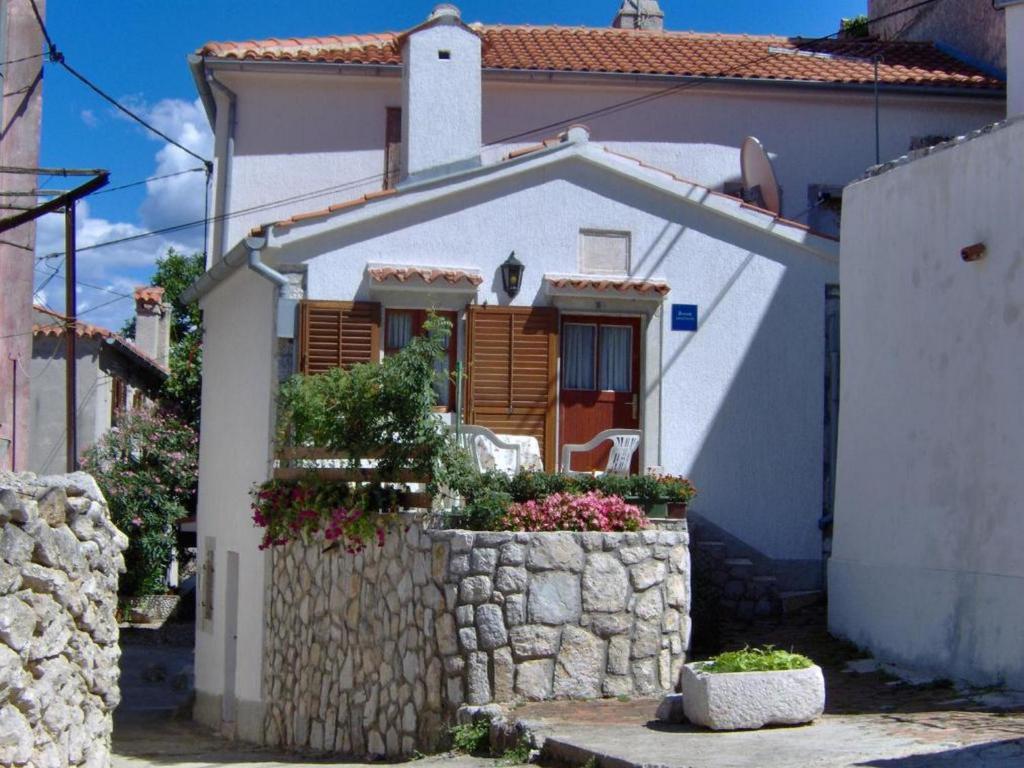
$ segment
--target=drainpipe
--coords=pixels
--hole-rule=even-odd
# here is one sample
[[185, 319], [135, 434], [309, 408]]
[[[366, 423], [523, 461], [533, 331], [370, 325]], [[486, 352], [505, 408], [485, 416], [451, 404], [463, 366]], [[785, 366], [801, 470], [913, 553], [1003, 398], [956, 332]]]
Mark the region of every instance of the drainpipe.
[[237, 118], [237, 94], [220, 82], [212, 71], [207, 71], [206, 79], [210, 86], [224, 95], [228, 103], [226, 142], [222, 161], [219, 166], [217, 175], [216, 208], [214, 214], [214, 226], [219, 228], [216, 241], [217, 259], [223, 258], [228, 249], [226, 218], [231, 190], [231, 180]]
[[279, 293], [281, 288], [288, 285], [288, 279], [282, 274], [273, 269], [261, 260], [260, 253], [266, 247], [267, 241], [266, 235], [245, 237], [244, 243], [248, 252], [247, 263], [249, 268], [277, 286]]

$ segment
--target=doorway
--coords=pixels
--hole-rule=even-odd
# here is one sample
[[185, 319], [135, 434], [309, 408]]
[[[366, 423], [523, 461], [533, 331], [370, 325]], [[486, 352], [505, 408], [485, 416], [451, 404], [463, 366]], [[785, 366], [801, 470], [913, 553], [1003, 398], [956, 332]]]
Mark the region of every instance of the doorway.
[[[588, 315], [563, 315], [561, 326], [561, 359], [559, 455], [564, 444], [585, 443], [602, 431], [614, 428], [639, 429], [640, 379], [640, 318]], [[576, 471], [603, 471], [607, 464], [611, 443], [606, 443], [591, 451], [573, 454], [571, 470]], [[633, 457], [631, 472], [638, 472], [639, 451]]]

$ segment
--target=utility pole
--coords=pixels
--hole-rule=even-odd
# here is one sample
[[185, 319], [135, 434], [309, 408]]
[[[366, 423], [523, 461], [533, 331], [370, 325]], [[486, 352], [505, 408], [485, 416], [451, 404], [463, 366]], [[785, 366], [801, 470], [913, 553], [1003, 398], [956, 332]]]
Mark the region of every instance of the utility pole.
[[66, 347], [66, 380], [65, 384], [66, 416], [66, 471], [70, 473], [78, 470], [77, 435], [76, 345], [77, 337], [76, 259], [75, 200], [70, 200], [65, 208], [65, 307], [66, 325], [65, 329]]

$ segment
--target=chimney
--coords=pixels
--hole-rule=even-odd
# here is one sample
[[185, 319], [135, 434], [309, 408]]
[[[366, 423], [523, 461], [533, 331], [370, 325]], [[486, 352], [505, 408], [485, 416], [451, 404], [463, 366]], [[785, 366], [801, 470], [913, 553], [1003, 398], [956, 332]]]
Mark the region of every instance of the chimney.
[[171, 305], [163, 302], [164, 288], [157, 286], [145, 286], [134, 289], [136, 312], [135, 346], [143, 353], [166, 367], [169, 360]]
[[480, 165], [481, 137], [481, 40], [478, 34], [462, 22], [459, 9], [452, 5], [444, 4], [437, 6], [425, 22], [403, 34], [401, 40], [403, 66], [402, 153], [402, 178], [416, 177], [425, 178]]
[[995, 0], [994, 5], [997, 9], [1003, 8], [1005, 17], [1007, 96], [1007, 116], [1010, 117], [1024, 113], [1024, 0]]
[[664, 13], [660, 8], [657, 0], [622, 0], [621, 6], [611, 25], [616, 28], [661, 31], [664, 25]]

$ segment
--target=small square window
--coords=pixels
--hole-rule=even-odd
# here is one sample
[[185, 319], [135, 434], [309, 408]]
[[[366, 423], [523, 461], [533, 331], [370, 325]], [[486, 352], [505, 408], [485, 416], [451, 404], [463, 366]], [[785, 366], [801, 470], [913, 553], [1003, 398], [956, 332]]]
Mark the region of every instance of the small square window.
[[589, 230], [580, 230], [579, 270], [584, 273], [627, 275], [630, 269], [630, 233], [624, 232]]
[[441, 60], [451, 60], [451, 50], [438, 50], [438, 58]]

